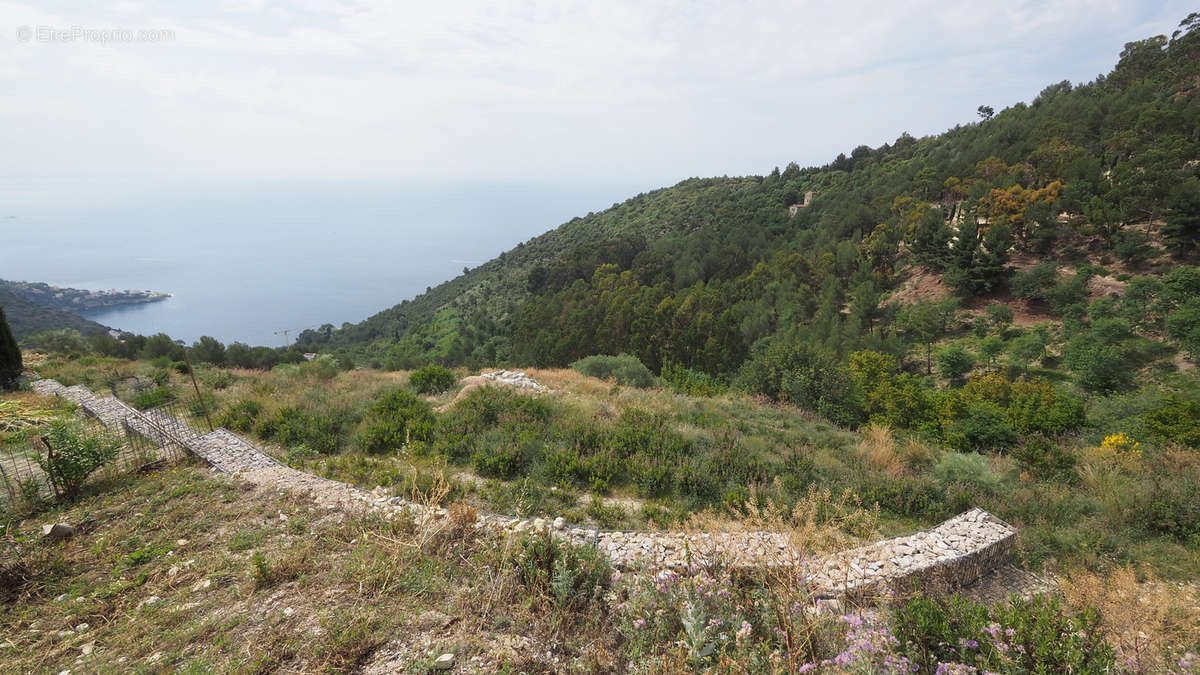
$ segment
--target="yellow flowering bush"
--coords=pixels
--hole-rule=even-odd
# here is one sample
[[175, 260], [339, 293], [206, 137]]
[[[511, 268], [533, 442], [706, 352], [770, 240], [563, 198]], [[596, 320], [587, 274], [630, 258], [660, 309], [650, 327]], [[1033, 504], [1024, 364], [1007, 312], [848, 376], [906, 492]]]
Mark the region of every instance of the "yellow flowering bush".
[[1122, 432], [1106, 436], [1098, 447], [1094, 446], [1084, 450], [1084, 454], [1088, 461], [1112, 468], [1128, 471], [1133, 471], [1137, 469], [1142, 456], [1142, 449], [1140, 444], [1127, 434]]
[[1107, 450], [1111, 450], [1121, 454], [1134, 455], [1140, 457], [1141, 453], [1141, 448], [1140, 443], [1136, 441], [1131, 437], [1123, 432], [1119, 432], [1105, 437], [1102, 442], [1101, 447]]

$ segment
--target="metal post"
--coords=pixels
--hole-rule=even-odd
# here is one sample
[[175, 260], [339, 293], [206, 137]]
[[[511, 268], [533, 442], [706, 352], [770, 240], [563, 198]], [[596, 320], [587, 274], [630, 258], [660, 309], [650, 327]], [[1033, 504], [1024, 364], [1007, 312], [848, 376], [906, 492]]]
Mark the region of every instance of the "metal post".
[[189, 374], [196, 394], [201, 407], [210, 430], [210, 432], [215, 430], [208, 412], [207, 407], [200, 392], [193, 368], [187, 353], [187, 347], [182, 347], [185, 362], [188, 368]]

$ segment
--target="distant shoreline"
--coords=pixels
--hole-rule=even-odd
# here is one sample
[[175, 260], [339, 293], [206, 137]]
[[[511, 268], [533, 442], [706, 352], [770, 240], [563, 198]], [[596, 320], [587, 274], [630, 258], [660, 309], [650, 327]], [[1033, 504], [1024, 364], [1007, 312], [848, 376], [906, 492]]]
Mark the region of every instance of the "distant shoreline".
[[61, 287], [41, 282], [24, 282], [0, 280], [0, 284], [6, 287], [12, 292], [30, 301], [42, 306], [79, 315], [121, 307], [145, 304], [162, 301], [173, 297], [170, 293], [148, 290], [119, 290], [115, 289], [95, 290]]

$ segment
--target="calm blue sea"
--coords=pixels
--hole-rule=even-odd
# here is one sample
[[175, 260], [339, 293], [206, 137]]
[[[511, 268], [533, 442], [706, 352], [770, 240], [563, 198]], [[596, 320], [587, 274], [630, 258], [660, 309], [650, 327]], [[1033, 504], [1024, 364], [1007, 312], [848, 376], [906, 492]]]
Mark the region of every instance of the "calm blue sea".
[[93, 313], [87, 317], [110, 326], [145, 334], [161, 332], [191, 342], [203, 335], [255, 345], [282, 345], [285, 338], [274, 331], [357, 321], [415, 295], [573, 217], [606, 208], [652, 186], [636, 185], [469, 184], [372, 188], [295, 187], [231, 191], [176, 193], [100, 207], [83, 204], [24, 206], [0, 215], [4, 246], [0, 250], [0, 278], [43, 282], [86, 289], [142, 289], [169, 292], [174, 297], [164, 302]]

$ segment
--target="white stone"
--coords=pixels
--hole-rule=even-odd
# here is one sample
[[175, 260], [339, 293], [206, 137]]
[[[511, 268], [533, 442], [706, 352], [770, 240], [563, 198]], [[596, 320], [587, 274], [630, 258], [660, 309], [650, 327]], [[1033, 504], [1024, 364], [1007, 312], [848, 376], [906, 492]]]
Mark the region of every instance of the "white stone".
[[453, 668], [455, 657], [454, 653], [443, 653], [434, 661], [433, 668], [435, 670], [449, 670]]

